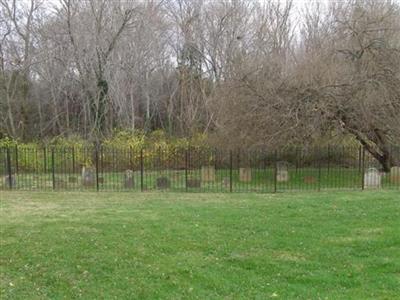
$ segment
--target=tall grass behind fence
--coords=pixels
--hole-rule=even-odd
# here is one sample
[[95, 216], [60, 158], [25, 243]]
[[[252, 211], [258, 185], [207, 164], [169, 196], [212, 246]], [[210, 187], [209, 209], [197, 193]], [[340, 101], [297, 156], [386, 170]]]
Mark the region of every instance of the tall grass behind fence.
[[[315, 148], [296, 148], [279, 151], [265, 149], [259, 150], [213, 150], [176, 148], [166, 151], [161, 149], [143, 149], [136, 152], [131, 148], [104, 146], [80, 147], [59, 147], [39, 148], [17, 146], [0, 149], [0, 189], [23, 190], [45, 190], [138, 191], [163, 190], [182, 192], [273, 192], [307, 190], [365, 189], [369, 188], [400, 189], [400, 172], [398, 168], [393, 168], [391, 173], [375, 172], [380, 170], [380, 163], [361, 147], [345, 147], [335, 146]], [[400, 148], [392, 146], [390, 153], [400, 163]], [[371, 185], [371, 179], [376, 183]]]

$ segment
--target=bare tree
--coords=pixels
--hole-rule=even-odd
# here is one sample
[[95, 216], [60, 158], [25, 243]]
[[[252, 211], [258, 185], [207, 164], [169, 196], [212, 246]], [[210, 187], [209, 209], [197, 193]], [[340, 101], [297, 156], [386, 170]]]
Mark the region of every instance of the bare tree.
[[34, 34], [38, 21], [36, 17], [40, 12], [42, 1], [36, 0], [31, 0], [27, 3], [13, 0], [0, 0], [0, 9], [2, 17], [2, 23], [4, 30], [2, 30], [1, 53], [2, 77], [2, 89], [5, 100], [6, 116], [1, 116], [6, 123], [6, 130], [11, 136], [16, 137], [26, 138], [32, 121], [32, 115], [30, 115], [28, 103], [29, 91], [29, 82], [31, 74], [31, 68], [34, 61]]
[[[301, 72], [302, 78], [307, 78], [309, 88], [313, 90], [313, 102], [320, 121], [355, 137], [381, 164], [384, 171], [389, 171], [391, 165], [396, 163], [390, 155], [390, 145], [395, 143], [400, 136], [398, 130], [400, 123], [400, 91], [399, 87], [400, 79], [400, 50], [398, 41], [400, 40], [400, 13], [398, 4], [394, 2], [359, 1], [349, 1], [345, 3], [332, 5], [324, 22], [328, 23], [319, 28], [309, 16], [307, 34], [304, 39], [310, 48], [309, 55], [303, 63], [313, 67], [305, 67], [308, 73]], [[322, 35], [318, 37], [318, 30], [324, 30]]]
[[395, 1], [351, 0], [330, 3], [314, 2], [303, 8], [301, 14], [296, 14], [295, 1], [261, 1], [239, 0], [225, 1], [153, 0], [149, 1], [63, 0], [55, 6], [39, 0], [24, 1], [0, 0], [0, 131], [21, 138], [78, 134], [87, 137], [110, 134], [115, 128], [148, 131], [161, 128], [173, 135], [190, 135], [198, 132], [217, 133], [219, 141], [225, 145], [253, 147], [263, 145], [274, 147], [302, 143], [316, 144], [331, 137], [349, 138], [365, 147], [381, 164], [385, 171], [397, 163], [390, 154], [392, 144], [397, 143], [400, 136], [400, 43], [400, 20], [399, 3]]

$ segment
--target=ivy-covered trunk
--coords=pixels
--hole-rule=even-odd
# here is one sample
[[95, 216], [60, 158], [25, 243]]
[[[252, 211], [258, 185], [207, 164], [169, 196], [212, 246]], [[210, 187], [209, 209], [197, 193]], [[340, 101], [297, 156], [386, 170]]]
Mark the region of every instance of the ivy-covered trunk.
[[101, 78], [98, 82], [98, 87], [99, 93], [97, 119], [97, 127], [100, 132], [104, 132], [105, 128], [106, 118], [106, 109], [108, 93], [108, 84], [106, 80], [102, 79]]
[[95, 94], [91, 96], [91, 113], [93, 117], [94, 127], [92, 128], [96, 131], [96, 135], [105, 131], [106, 116], [107, 101], [108, 93], [108, 84], [106, 80], [100, 77], [97, 82], [97, 90]]

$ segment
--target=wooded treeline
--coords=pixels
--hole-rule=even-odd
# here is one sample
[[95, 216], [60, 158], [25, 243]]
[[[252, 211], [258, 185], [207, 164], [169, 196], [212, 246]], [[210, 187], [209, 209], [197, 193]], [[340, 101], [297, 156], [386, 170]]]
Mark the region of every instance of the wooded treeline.
[[61, 0], [57, 2], [41, 0], [18, 1], [14, 0], [0, 0], [0, 135], [26, 140], [54, 136], [77, 134], [86, 138], [106, 136], [116, 129], [146, 130], [163, 129], [171, 135], [189, 136], [197, 132], [213, 133], [220, 143], [233, 146], [283, 145], [296, 142], [307, 143], [332, 135], [350, 135], [358, 141], [387, 168], [396, 163], [390, 160], [389, 145], [400, 140], [400, 6], [398, 1], [354, 0], [315, 2], [300, 6], [294, 1], [259, 1], [243, 0], [217, 1], [195, 0], [158, 0], [140, 1], [118, 0]]

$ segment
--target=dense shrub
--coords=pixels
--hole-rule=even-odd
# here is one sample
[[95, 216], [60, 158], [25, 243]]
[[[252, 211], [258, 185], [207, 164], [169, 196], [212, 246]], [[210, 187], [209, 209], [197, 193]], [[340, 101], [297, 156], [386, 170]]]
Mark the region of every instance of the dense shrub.
[[[164, 131], [158, 130], [149, 134], [139, 131], [132, 132], [128, 131], [123, 131], [117, 132], [112, 136], [104, 140], [99, 144], [90, 143], [80, 138], [75, 136], [67, 138], [59, 137], [46, 142], [44, 141], [28, 143], [24, 143], [8, 138], [4, 138], [0, 140], [0, 148], [9, 147], [13, 166], [18, 156], [18, 168], [22, 170], [35, 172], [40, 171], [50, 171], [54, 158], [54, 166], [57, 171], [79, 172], [82, 166], [90, 166], [94, 165], [96, 156], [96, 147], [100, 166], [99, 167], [104, 170], [123, 170], [127, 168], [138, 169], [141, 155], [143, 154], [143, 160], [146, 167], [162, 166], [178, 167], [183, 167], [185, 160], [185, 149], [190, 147], [192, 151], [208, 150], [206, 134], [199, 134], [190, 138], [180, 137], [170, 137]], [[1, 152], [4, 162], [5, 160], [5, 151]]]

